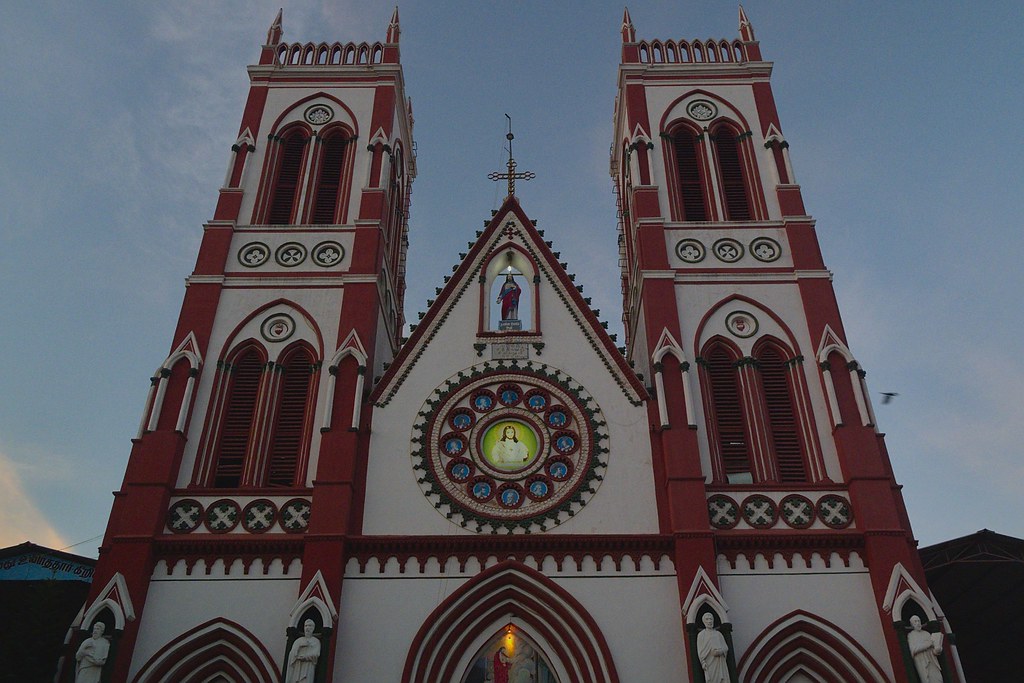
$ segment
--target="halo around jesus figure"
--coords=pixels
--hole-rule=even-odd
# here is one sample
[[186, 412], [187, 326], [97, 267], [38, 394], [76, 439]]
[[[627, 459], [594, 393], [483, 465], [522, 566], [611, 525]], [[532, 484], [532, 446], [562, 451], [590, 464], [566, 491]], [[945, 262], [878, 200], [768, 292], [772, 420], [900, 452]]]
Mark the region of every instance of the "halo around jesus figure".
[[511, 471], [520, 469], [528, 465], [536, 457], [538, 448], [537, 438], [532, 429], [522, 422], [509, 420], [502, 420], [489, 427], [481, 443], [484, 458], [490, 465], [501, 470]]

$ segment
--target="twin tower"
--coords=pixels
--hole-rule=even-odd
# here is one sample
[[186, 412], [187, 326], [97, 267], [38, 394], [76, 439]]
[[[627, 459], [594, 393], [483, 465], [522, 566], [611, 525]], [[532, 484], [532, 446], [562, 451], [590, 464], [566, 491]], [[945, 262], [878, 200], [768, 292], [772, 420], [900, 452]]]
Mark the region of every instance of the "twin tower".
[[61, 681], [305, 683], [395, 681], [403, 683], [946, 682], [962, 680], [948, 626], [929, 591], [860, 367], [849, 347], [811, 217], [807, 217], [755, 32], [741, 9], [738, 38], [708, 40], [639, 40], [628, 13], [624, 14], [611, 166], [620, 212], [617, 233], [593, 238], [618, 240], [626, 346], [620, 350], [512, 191], [444, 283], [422, 319], [406, 327], [403, 312], [410, 190], [416, 171], [411, 110], [403, 86], [397, 10], [381, 43], [285, 44], [279, 15], [260, 53], [214, 217], [207, 224], [168, 355], [155, 371], [122, 486], [116, 494], [90, 597], [69, 634]]

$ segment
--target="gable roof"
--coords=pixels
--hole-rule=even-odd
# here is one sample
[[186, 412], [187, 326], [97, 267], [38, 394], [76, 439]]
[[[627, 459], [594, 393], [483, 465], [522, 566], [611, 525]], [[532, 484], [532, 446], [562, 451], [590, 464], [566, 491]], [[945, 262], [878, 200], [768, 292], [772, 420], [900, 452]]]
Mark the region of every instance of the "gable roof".
[[457, 301], [476, 281], [481, 269], [491, 255], [518, 237], [533, 258], [540, 276], [546, 278], [566, 305], [586, 338], [629, 401], [638, 406], [648, 397], [643, 384], [622, 355], [578, 287], [524, 211], [514, 195], [509, 195], [481, 233], [436, 298], [373, 390], [370, 399], [376, 406], [386, 406], [398, 392], [403, 382], [431, 341]]

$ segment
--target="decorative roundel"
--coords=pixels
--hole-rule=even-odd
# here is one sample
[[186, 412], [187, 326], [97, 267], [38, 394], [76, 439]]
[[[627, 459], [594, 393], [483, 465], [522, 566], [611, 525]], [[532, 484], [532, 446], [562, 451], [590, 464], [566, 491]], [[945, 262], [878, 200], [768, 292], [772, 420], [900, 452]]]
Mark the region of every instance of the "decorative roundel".
[[725, 323], [726, 327], [730, 333], [737, 337], [744, 338], [748, 338], [756, 334], [759, 326], [757, 319], [750, 313], [743, 311], [736, 311], [727, 315]]
[[343, 258], [345, 254], [345, 250], [339, 243], [331, 241], [327, 241], [318, 244], [313, 248], [312, 255], [312, 259], [315, 264], [322, 267], [330, 267], [339, 263]]
[[310, 123], [316, 125], [322, 125], [327, 123], [333, 119], [334, 113], [330, 107], [322, 104], [316, 104], [307, 108], [304, 113], [304, 118]]
[[849, 502], [841, 496], [833, 494], [829, 494], [822, 497], [817, 504], [817, 513], [822, 522], [831, 528], [836, 529], [840, 529], [848, 527], [853, 521], [852, 509]]
[[711, 496], [708, 500], [708, 509], [711, 526], [721, 529], [730, 529], [734, 527], [738, 524], [740, 517], [738, 504], [731, 497], [720, 494], [716, 494]]
[[713, 119], [717, 113], [717, 107], [712, 103], [706, 100], [694, 100], [687, 108], [688, 115], [695, 120], [702, 121], [707, 121]]
[[213, 503], [207, 508], [206, 513], [205, 525], [210, 532], [217, 533], [226, 533], [232, 530], [237, 526], [240, 516], [240, 510], [238, 505], [235, 501], [228, 499], [222, 499]]
[[738, 261], [742, 258], [744, 251], [742, 244], [736, 240], [731, 238], [723, 238], [715, 242], [712, 247], [712, 251], [719, 260], [728, 263], [733, 263]]
[[278, 263], [285, 267], [294, 267], [300, 265], [305, 259], [307, 254], [306, 249], [303, 245], [296, 242], [289, 242], [279, 246], [275, 254], [275, 258]]
[[167, 526], [173, 533], [188, 533], [194, 531], [202, 523], [204, 512], [203, 506], [197, 501], [190, 499], [176, 501], [168, 510]]
[[804, 529], [808, 528], [813, 524], [815, 517], [815, 507], [812, 501], [804, 496], [797, 494], [791, 494], [782, 499], [779, 506], [782, 518], [788, 526], [799, 529]]
[[269, 530], [275, 524], [277, 513], [277, 509], [275, 505], [272, 501], [265, 499], [258, 499], [247, 504], [243, 510], [242, 517], [242, 525], [245, 530], [251, 533], [263, 533]]
[[760, 237], [753, 240], [750, 244], [750, 252], [755, 259], [765, 262], [772, 262], [778, 259], [781, 255], [781, 246], [775, 240], [765, 237]]
[[291, 337], [295, 330], [295, 323], [291, 316], [283, 313], [279, 313], [270, 316], [261, 324], [261, 334], [268, 342], [279, 342], [284, 341]]
[[773, 527], [778, 519], [778, 508], [772, 499], [759, 493], [746, 497], [741, 506], [743, 517], [750, 526], [759, 529], [765, 529]]
[[311, 509], [311, 505], [309, 501], [301, 498], [297, 498], [289, 501], [282, 506], [280, 510], [280, 523], [282, 528], [289, 533], [301, 533], [306, 531], [309, 523]]
[[676, 255], [683, 261], [689, 263], [697, 263], [703, 260], [707, 254], [704, 246], [699, 240], [693, 239], [684, 239], [677, 243], [676, 248]]
[[257, 267], [263, 264], [269, 259], [270, 253], [269, 247], [262, 243], [254, 242], [245, 245], [240, 249], [237, 256], [239, 263], [243, 266], [251, 268]]
[[436, 389], [423, 405], [418, 423], [412, 430], [413, 468], [423, 493], [440, 513], [469, 530], [488, 533], [518, 533], [549, 530], [572, 517], [588, 502], [599, 486], [607, 466], [607, 425], [591, 396], [566, 374], [535, 362], [488, 361], [452, 378]]

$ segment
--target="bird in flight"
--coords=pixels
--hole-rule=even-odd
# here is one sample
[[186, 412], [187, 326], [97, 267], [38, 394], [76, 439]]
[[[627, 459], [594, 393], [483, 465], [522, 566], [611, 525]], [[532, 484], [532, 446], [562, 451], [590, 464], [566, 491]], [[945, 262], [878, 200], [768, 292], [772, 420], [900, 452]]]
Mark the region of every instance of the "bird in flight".
[[893, 398], [900, 394], [893, 392], [882, 392], [881, 395], [883, 395], [882, 404], [887, 404], [891, 402]]

